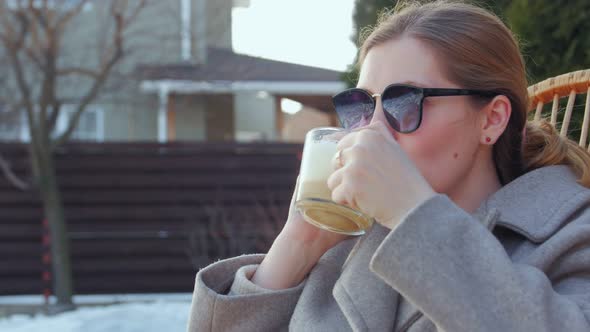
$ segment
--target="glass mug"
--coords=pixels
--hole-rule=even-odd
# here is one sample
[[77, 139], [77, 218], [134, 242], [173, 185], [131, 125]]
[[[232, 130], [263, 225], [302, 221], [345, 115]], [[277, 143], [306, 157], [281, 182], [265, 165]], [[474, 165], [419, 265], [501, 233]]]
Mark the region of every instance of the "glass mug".
[[314, 128], [306, 134], [299, 178], [299, 185], [296, 195], [296, 201], [295, 206], [307, 222], [320, 228], [337, 233], [349, 235], [362, 235], [374, 223], [372, 218], [350, 207], [333, 202], [331, 198], [331, 191], [327, 185], [327, 180], [333, 172], [332, 161], [337, 151], [336, 147], [340, 139], [345, 136], [348, 131], [342, 128], [328, 127]]

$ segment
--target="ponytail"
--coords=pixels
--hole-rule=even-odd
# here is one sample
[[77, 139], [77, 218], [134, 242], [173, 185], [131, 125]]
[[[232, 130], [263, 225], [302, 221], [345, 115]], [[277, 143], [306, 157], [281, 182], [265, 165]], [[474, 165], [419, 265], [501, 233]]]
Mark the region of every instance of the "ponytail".
[[539, 121], [531, 121], [527, 123], [525, 141], [523, 147], [523, 159], [526, 172], [546, 166], [563, 164], [571, 167], [578, 177], [578, 183], [590, 189], [590, 154], [576, 143], [566, 137], [560, 136], [555, 127], [545, 120]]

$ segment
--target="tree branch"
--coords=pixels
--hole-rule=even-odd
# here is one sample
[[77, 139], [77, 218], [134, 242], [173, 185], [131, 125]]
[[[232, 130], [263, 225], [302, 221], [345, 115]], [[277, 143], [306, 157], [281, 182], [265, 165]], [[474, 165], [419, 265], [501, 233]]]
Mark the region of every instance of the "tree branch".
[[85, 76], [96, 79], [100, 76], [100, 73], [94, 70], [88, 69], [89, 68], [73, 67], [69, 67], [67, 68], [58, 69], [57, 71], [57, 75], [59, 76], [76, 75], [80, 75]]
[[19, 58], [16, 50], [10, 50], [10, 57], [12, 61], [12, 65], [17, 81], [27, 116], [27, 120], [31, 137], [32, 142], [33, 146], [39, 143], [39, 139], [37, 134], [35, 121], [34, 114], [34, 107], [31, 98], [30, 88], [25, 80], [21, 62]]
[[48, 127], [47, 108], [51, 105], [55, 104], [56, 100], [55, 92], [57, 79], [56, 70], [57, 54], [59, 46], [59, 35], [53, 28], [49, 27], [45, 27], [45, 33], [47, 41], [47, 47], [44, 51], [45, 59], [45, 64], [43, 67], [43, 79], [41, 85], [41, 94], [39, 102], [40, 114], [39, 128], [41, 137], [45, 141], [50, 141], [50, 136], [51, 132]]
[[[3, 41], [10, 62], [10, 66], [13, 70], [24, 107], [26, 114], [30, 137], [31, 138], [30, 149], [34, 155], [33, 160], [38, 152], [42, 150], [42, 143], [39, 138], [35, 121], [34, 106], [31, 95], [31, 88], [26, 80], [22, 62], [20, 61], [19, 53], [23, 46], [27, 34], [29, 21], [22, 10], [15, 13], [20, 25], [20, 32], [16, 38], [14, 33], [12, 36], [4, 36]], [[10, 24], [5, 16], [0, 16], [3, 25]]]
[[12, 170], [9, 162], [1, 155], [0, 156], [0, 169], [5, 177], [9, 182], [11, 184], [17, 188], [23, 191], [27, 190], [29, 188], [29, 184], [25, 181], [21, 180]]
[[43, 28], [47, 29], [49, 27], [48, 16], [47, 18], [48, 11], [46, 6], [45, 6], [41, 9], [36, 8], [32, 1], [28, 3], [30, 4], [28, 9], [30, 13], [31, 12], [36, 20]]
[[91, 70], [83, 68], [74, 68], [58, 69], [56, 64], [61, 41], [60, 38], [63, 34], [65, 27], [69, 21], [78, 15], [88, 0], [82, 0], [71, 10], [63, 10], [64, 14], [59, 17], [54, 27], [47, 28], [47, 32], [48, 48], [46, 54], [47, 61], [46, 74], [46, 80], [44, 80], [42, 101], [42, 110], [46, 110], [43, 106], [47, 106], [51, 105], [51, 111], [48, 119], [43, 115], [43, 121], [47, 121], [46, 128], [49, 135], [53, 132], [61, 109], [61, 103], [56, 99], [55, 92], [55, 86], [58, 76], [63, 75], [77, 74], [84, 75], [97, 79], [99, 75]]
[[124, 28], [126, 28], [129, 23], [133, 22], [144, 7], [145, 7], [147, 0], [141, 0], [129, 17], [126, 19], [125, 20]]
[[61, 33], [63, 30], [66, 24], [74, 17], [79, 14], [88, 1], [89, 0], [81, 0], [72, 10], [66, 11], [65, 12], [58, 20], [57, 24], [56, 25], [56, 30]]
[[31, 47], [25, 47], [24, 50], [25, 53], [38, 68], [41, 69], [43, 68], [43, 64], [42, 64], [41, 60], [35, 52]]
[[30, 22], [31, 27], [29, 28], [30, 32], [30, 45], [25, 46], [25, 52], [29, 57], [37, 66], [42, 72], [43, 69], [42, 53], [43, 45], [42, 40], [39, 35], [38, 24], [34, 24], [33, 22]]
[[55, 100], [54, 99], [54, 103], [52, 105], [52, 110], [50, 114], [50, 118], [48, 120], [48, 130], [50, 134], [54, 131], [57, 120], [61, 111], [61, 104], [59, 101]]
[[115, 22], [115, 30], [113, 36], [114, 51], [109, 59], [102, 67], [97, 78], [95, 80], [93, 85], [78, 105], [74, 114], [68, 124], [66, 131], [56, 139], [53, 142], [51, 146], [53, 150], [67, 141], [74, 131], [79, 121], [79, 119], [89, 103], [95, 98], [105, 82], [110, 72], [114, 66], [123, 56], [123, 33], [125, 25], [125, 20], [122, 12], [115, 9], [115, 2], [113, 2], [111, 8], [111, 14]]
[[[126, 11], [128, 2], [127, 0], [119, 1], [119, 2], [115, 1], [111, 2], [111, 6], [110, 11], [112, 16], [120, 15], [122, 17], [121, 30], [121, 38], [123, 32], [127, 29], [128, 25], [132, 23], [136, 18], [141, 11], [147, 5], [147, 0], [140, 0], [136, 7], [134, 9], [129, 16], [125, 18], [124, 13]], [[112, 52], [109, 50], [103, 54], [108, 54]], [[106, 62], [101, 59], [101, 64], [104, 64]]]
[[5, 43], [8, 43], [8, 41], [12, 40], [15, 33], [9, 18], [8, 19], [7, 13], [9, 12], [4, 1], [0, 1], [0, 23], [2, 26], [2, 31], [0, 31], [0, 35], [2, 39]]
[[4, 44], [10, 60], [16, 79], [19, 90], [26, 110], [28, 123], [32, 139], [34, 143], [38, 142], [35, 129], [33, 105], [31, 98], [31, 90], [25, 78], [23, 67], [18, 54], [24, 43], [24, 39], [26, 35], [26, 30], [27, 22], [23, 17], [21, 12], [21, 32], [17, 39], [9, 38], [4, 40]]

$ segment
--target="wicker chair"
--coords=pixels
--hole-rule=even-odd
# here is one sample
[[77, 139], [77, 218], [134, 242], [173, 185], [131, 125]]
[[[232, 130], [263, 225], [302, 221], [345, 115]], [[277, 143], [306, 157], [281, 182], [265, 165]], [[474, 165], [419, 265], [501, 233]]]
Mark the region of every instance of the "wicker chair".
[[581, 70], [550, 78], [529, 87], [528, 92], [531, 102], [531, 106], [535, 111], [534, 120], [540, 120], [544, 105], [552, 102], [550, 123], [557, 128], [557, 122], [560, 98], [568, 96], [567, 104], [561, 125], [560, 135], [565, 136], [567, 135], [575, 100], [577, 94], [587, 94], [583, 121], [579, 144], [581, 147], [590, 149], [587, 143], [588, 130], [590, 118], [590, 70]]

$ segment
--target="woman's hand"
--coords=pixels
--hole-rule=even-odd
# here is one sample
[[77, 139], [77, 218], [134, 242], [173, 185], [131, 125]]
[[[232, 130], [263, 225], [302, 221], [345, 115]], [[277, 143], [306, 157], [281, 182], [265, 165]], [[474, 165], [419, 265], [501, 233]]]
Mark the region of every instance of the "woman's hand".
[[337, 154], [333, 161], [335, 171], [328, 180], [328, 185], [332, 192], [332, 198], [335, 202], [347, 205], [359, 210], [374, 218], [377, 222], [390, 229], [394, 229], [400, 221], [410, 210], [434, 195], [434, 191], [398, 144], [382, 122], [378, 121], [368, 126], [354, 131], [342, 139], [338, 144], [339, 158]]
[[349, 237], [344, 235], [323, 230], [305, 221], [295, 206], [295, 198], [297, 194], [298, 186], [298, 181], [292, 197], [287, 221], [281, 232], [274, 241], [270, 249], [253, 276], [251, 282], [268, 289], [284, 289], [296, 286], [304, 279], [324, 253], [328, 250]]

